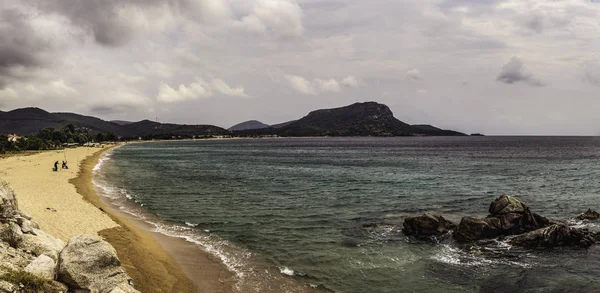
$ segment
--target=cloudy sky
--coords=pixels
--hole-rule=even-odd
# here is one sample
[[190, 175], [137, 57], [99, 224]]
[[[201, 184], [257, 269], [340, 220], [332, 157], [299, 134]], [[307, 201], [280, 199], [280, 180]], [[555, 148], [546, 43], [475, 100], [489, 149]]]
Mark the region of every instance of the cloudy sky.
[[0, 5], [0, 110], [36, 106], [52, 111], [70, 111], [111, 119], [134, 120], [158, 118], [161, 122], [211, 124], [227, 127], [245, 120], [256, 119], [272, 124], [298, 118], [315, 109], [341, 106], [360, 101], [375, 101], [389, 105], [396, 117], [408, 123], [428, 123], [445, 128], [490, 134], [600, 134], [600, 0], [178, 0], [2, 0]]

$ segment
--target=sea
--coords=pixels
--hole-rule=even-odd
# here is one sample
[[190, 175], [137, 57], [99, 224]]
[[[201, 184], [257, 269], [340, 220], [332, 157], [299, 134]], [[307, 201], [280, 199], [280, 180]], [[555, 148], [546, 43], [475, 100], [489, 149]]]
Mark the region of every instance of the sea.
[[105, 153], [94, 170], [94, 182], [101, 190], [104, 197], [122, 210], [151, 224], [156, 232], [184, 239], [220, 259], [235, 276], [234, 292], [336, 292], [345, 293], [374, 292], [600, 292], [600, 245], [587, 248], [521, 249], [496, 240], [489, 246], [461, 245], [448, 238], [427, 242], [404, 236], [401, 231], [404, 218], [428, 212], [438, 214], [458, 223], [463, 216], [486, 217], [490, 202], [503, 193], [516, 196], [535, 212], [550, 218], [570, 220], [572, 225], [598, 231], [596, 223], [578, 222], [571, 219], [589, 208], [600, 209], [600, 137], [488, 137], [472, 136], [468, 137], [319, 138], [232, 139], [136, 143], [126, 145]]

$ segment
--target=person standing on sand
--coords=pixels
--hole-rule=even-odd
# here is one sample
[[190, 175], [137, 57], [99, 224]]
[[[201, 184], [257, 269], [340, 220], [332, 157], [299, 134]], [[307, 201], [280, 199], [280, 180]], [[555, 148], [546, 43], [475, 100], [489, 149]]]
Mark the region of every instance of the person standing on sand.
[[53, 171], [58, 171], [58, 166], [59, 162], [57, 160], [54, 164], [54, 168]]

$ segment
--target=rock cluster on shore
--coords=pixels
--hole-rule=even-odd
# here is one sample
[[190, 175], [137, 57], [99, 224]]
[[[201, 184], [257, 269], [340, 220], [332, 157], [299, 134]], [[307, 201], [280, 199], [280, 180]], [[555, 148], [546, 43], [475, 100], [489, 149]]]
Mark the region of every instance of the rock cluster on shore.
[[19, 292], [72, 292], [129, 293], [140, 292], [133, 288], [131, 279], [122, 267], [115, 250], [109, 243], [93, 236], [81, 235], [70, 239], [67, 244], [39, 229], [39, 225], [27, 214], [19, 210], [14, 193], [4, 181], [0, 180], [0, 293]]
[[[537, 247], [577, 246], [588, 247], [600, 241], [600, 234], [591, 232], [584, 228], [569, 226], [566, 221], [554, 221], [532, 212], [528, 206], [512, 196], [502, 195], [494, 200], [489, 206], [489, 215], [484, 218], [479, 218], [467, 216], [463, 217], [458, 225], [447, 220], [441, 216], [429, 214], [405, 218], [403, 226], [403, 234], [419, 238], [435, 239], [442, 237], [451, 236], [457, 243], [470, 243], [488, 239], [502, 238], [512, 245], [532, 248]], [[600, 214], [591, 209], [574, 218], [580, 220], [591, 220], [600, 219]]]

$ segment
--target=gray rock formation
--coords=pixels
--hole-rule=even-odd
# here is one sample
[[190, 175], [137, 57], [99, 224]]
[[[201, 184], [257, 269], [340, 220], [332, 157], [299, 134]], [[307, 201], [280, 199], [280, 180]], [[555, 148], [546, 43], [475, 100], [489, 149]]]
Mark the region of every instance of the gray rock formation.
[[80, 235], [69, 240], [66, 246], [61, 252], [59, 257], [58, 280], [67, 284], [70, 288], [81, 289], [102, 293], [114, 291], [116, 287], [125, 292], [138, 292], [129, 285], [130, 279], [121, 266], [120, 262], [113, 247], [107, 242], [95, 237], [84, 235]]
[[485, 218], [463, 217], [457, 228], [454, 231], [453, 235], [456, 240], [460, 242], [470, 242], [488, 238], [492, 238], [500, 236], [516, 235], [547, 227], [552, 224], [551, 221], [541, 216], [530, 211], [530, 209], [516, 198], [511, 196], [503, 195], [494, 200], [490, 205], [489, 209], [490, 215]]
[[12, 219], [18, 212], [18, 208], [16, 199], [13, 191], [9, 188], [8, 184], [4, 181], [0, 179], [0, 221], [5, 222], [9, 219]]
[[18, 248], [28, 251], [31, 251], [35, 256], [39, 256], [44, 254], [52, 258], [53, 260], [58, 261], [58, 255], [65, 245], [63, 241], [59, 239], [55, 238], [41, 230], [33, 228], [33, 234], [22, 234], [22, 241], [19, 243]]
[[28, 265], [24, 269], [25, 271], [46, 279], [53, 280], [55, 276], [57, 265], [55, 261], [51, 258], [45, 255], [41, 255], [34, 260]]
[[403, 223], [403, 230], [402, 230], [405, 235], [412, 236], [423, 237], [440, 236], [445, 234], [449, 232], [457, 226], [450, 221], [446, 220], [443, 216], [428, 214], [427, 213], [416, 217], [410, 217], [405, 219]]
[[497, 237], [501, 235], [501, 223], [499, 219], [495, 218], [483, 218], [483, 219], [472, 217], [463, 217], [460, 222], [456, 229], [454, 230], [453, 235], [454, 239], [460, 242], [471, 242], [482, 239], [489, 238], [493, 238]]
[[548, 227], [512, 237], [509, 241], [510, 244], [519, 246], [535, 248], [540, 247], [578, 246], [584, 247], [588, 247], [596, 242], [592, 234], [585, 230], [571, 227], [561, 224], [555, 224]]

